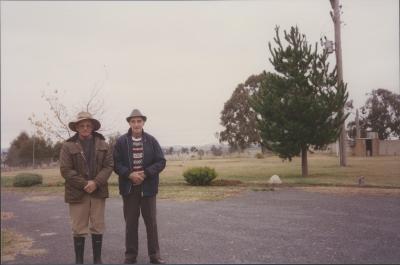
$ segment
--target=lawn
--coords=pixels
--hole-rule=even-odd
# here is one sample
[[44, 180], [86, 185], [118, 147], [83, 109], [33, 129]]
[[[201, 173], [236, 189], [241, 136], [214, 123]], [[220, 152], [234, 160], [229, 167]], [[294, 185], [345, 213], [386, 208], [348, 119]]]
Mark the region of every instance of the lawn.
[[309, 155], [309, 176], [304, 178], [301, 175], [301, 162], [300, 158], [296, 158], [291, 161], [283, 161], [274, 155], [263, 159], [249, 158], [236, 158], [205, 160], [169, 161], [166, 169], [163, 173], [161, 179], [161, 184], [183, 183], [182, 173], [185, 169], [196, 166], [207, 166], [215, 168], [218, 174], [218, 179], [239, 180], [248, 186], [266, 184], [272, 174], [276, 174], [280, 176], [284, 183], [299, 185], [356, 185], [359, 176], [364, 176], [367, 185], [382, 187], [395, 187], [400, 188], [400, 156], [370, 157], [348, 157], [348, 167], [340, 167], [338, 158], [334, 156], [320, 155]]
[[[297, 186], [357, 186], [359, 177], [364, 176], [366, 187], [394, 188], [400, 188], [400, 156], [362, 157], [348, 157], [348, 167], [339, 167], [339, 160], [336, 156], [320, 155], [309, 155], [309, 176], [305, 178], [301, 176], [301, 158], [296, 158], [291, 161], [283, 161], [275, 155], [260, 159], [252, 158], [224, 158], [196, 160], [167, 161], [167, 166], [160, 176], [160, 198], [183, 200], [196, 200], [201, 199], [216, 200], [239, 193], [247, 189], [258, 189], [267, 187], [270, 176], [276, 174], [280, 176], [284, 185]], [[2, 172], [1, 178], [2, 188], [18, 191], [22, 190], [27, 191], [46, 193], [58, 193], [63, 192], [63, 180], [59, 173], [59, 168], [53, 169], [40, 169]], [[215, 168], [218, 174], [215, 185], [207, 187], [193, 187], [186, 184], [182, 175], [183, 171], [190, 167], [205, 166]], [[12, 178], [17, 174], [22, 172], [30, 172], [43, 175], [43, 185], [27, 188], [12, 188]], [[109, 180], [111, 196], [118, 195], [118, 177], [113, 173]]]
[[14, 261], [16, 255], [21, 254], [28, 256], [35, 256], [47, 253], [46, 249], [32, 249], [33, 240], [20, 234], [13, 230], [9, 229], [5, 229], [1, 228], [1, 263], [5, 262]]

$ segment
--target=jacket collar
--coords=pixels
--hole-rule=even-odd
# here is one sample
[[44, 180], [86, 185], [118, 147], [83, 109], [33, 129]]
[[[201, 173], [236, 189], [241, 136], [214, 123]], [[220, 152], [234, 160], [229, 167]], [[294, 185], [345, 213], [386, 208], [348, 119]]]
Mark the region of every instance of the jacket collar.
[[[78, 140], [79, 134], [77, 133], [76, 132], [73, 136], [66, 140], [66, 142], [76, 142]], [[93, 137], [97, 138], [95, 137], [102, 139], [100, 140], [105, 140], [105, 137], [101, 134], [97, 132], [94, 132], [92, 133]]]
[[[126, 132], [126, 137], [131, 138], [132, 136], [132, 130], [133, 129], [129, 128], [127, 134]], [[142, 128], [142, 137], [143, 141], [146, 141], [147, 136], [147, 132], [146, 134]]]

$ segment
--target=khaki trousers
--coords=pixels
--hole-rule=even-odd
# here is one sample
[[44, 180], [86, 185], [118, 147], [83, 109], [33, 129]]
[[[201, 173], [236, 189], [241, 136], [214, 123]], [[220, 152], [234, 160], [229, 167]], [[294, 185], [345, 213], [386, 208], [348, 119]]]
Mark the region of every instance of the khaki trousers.
[[126, 196], [123, 196], [123, 211], [126, 224], [125, 239], [126, 250], [125, 253], [125, 258], [131, 260], [136, 260], [138, 253], [138, 229], [140, 212], [141, 212], [146, 227], [148, 254], [151, 259], [160, 259], [160, 251], [159, 247], [157, 226], [156, 213], [156, 196], [146, 197], [141, 197], [141, 186], [136, 186], [130, 194]]
[[71, 220], [73, 235], [76, 236], [84, 236], [90, 233], [93, 234], [103, 234], [105, 227], [104, 217], [105, 209], [105, 198], [96, 198], [89, 194], [85, 194], [81, 202], [77, 203], [70, 203], [69, 208]]

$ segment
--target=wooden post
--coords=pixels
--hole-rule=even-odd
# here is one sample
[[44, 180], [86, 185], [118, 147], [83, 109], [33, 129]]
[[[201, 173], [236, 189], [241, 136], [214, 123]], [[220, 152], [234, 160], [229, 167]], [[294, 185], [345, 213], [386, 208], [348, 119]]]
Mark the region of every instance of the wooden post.
[[356, 127], [356, 138], [360, 138], [361, 136], [359, 121], [359, 113], [357, 108], [356, 110], [356, 115], [355, 119]]

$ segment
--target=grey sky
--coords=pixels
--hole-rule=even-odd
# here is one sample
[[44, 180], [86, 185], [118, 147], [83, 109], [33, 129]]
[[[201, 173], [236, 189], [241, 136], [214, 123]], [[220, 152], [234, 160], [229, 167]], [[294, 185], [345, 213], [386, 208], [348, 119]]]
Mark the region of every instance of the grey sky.
[[[158, 138], [162, 146], [179, 144], [188, 145], [199, 145], [217, 142], [214, 133], [223, 129], [219, 124], [221, 110], [236, 86], [252, 74], [257, 74], [264, 70], [272, 72], [267, 44], [273, 41], [275, 24], [286, 30], [297, 24], [310, 43], [314, 43], [325, 35], [333, 41], [333, 24], [329, 14], [331, 7], [328, 0], [265, 0], [267, 1], [137, 2], [91, 1], [87, 2], [37, 1], [1, 1], [1, 145], [6, 148], [23, 129], [30, 133], [34, 130], [27, 119], [33, 111], [39, 116], [48, 111], [48, 106], [41, 96], [42, 92], [57, 89], [62, 92], [62, 101], [72, 110], [78, 109], [96, 85], [104, 84], [100, 95], [105, 101], [106, 113], [101, 122], [109, 130], [124, 133], [128, 127], [125, 118], [133, 108], [138, 108], [149, 117], [145, 129]], [[344, 78], [356, 107], [362, 106], [366, 98], [365, 94], [376, 88], [384, 88], [399, 93], [399, 2], [395, 0], [352, 0], [342, 1], [343, 13], [342, 43]]]

